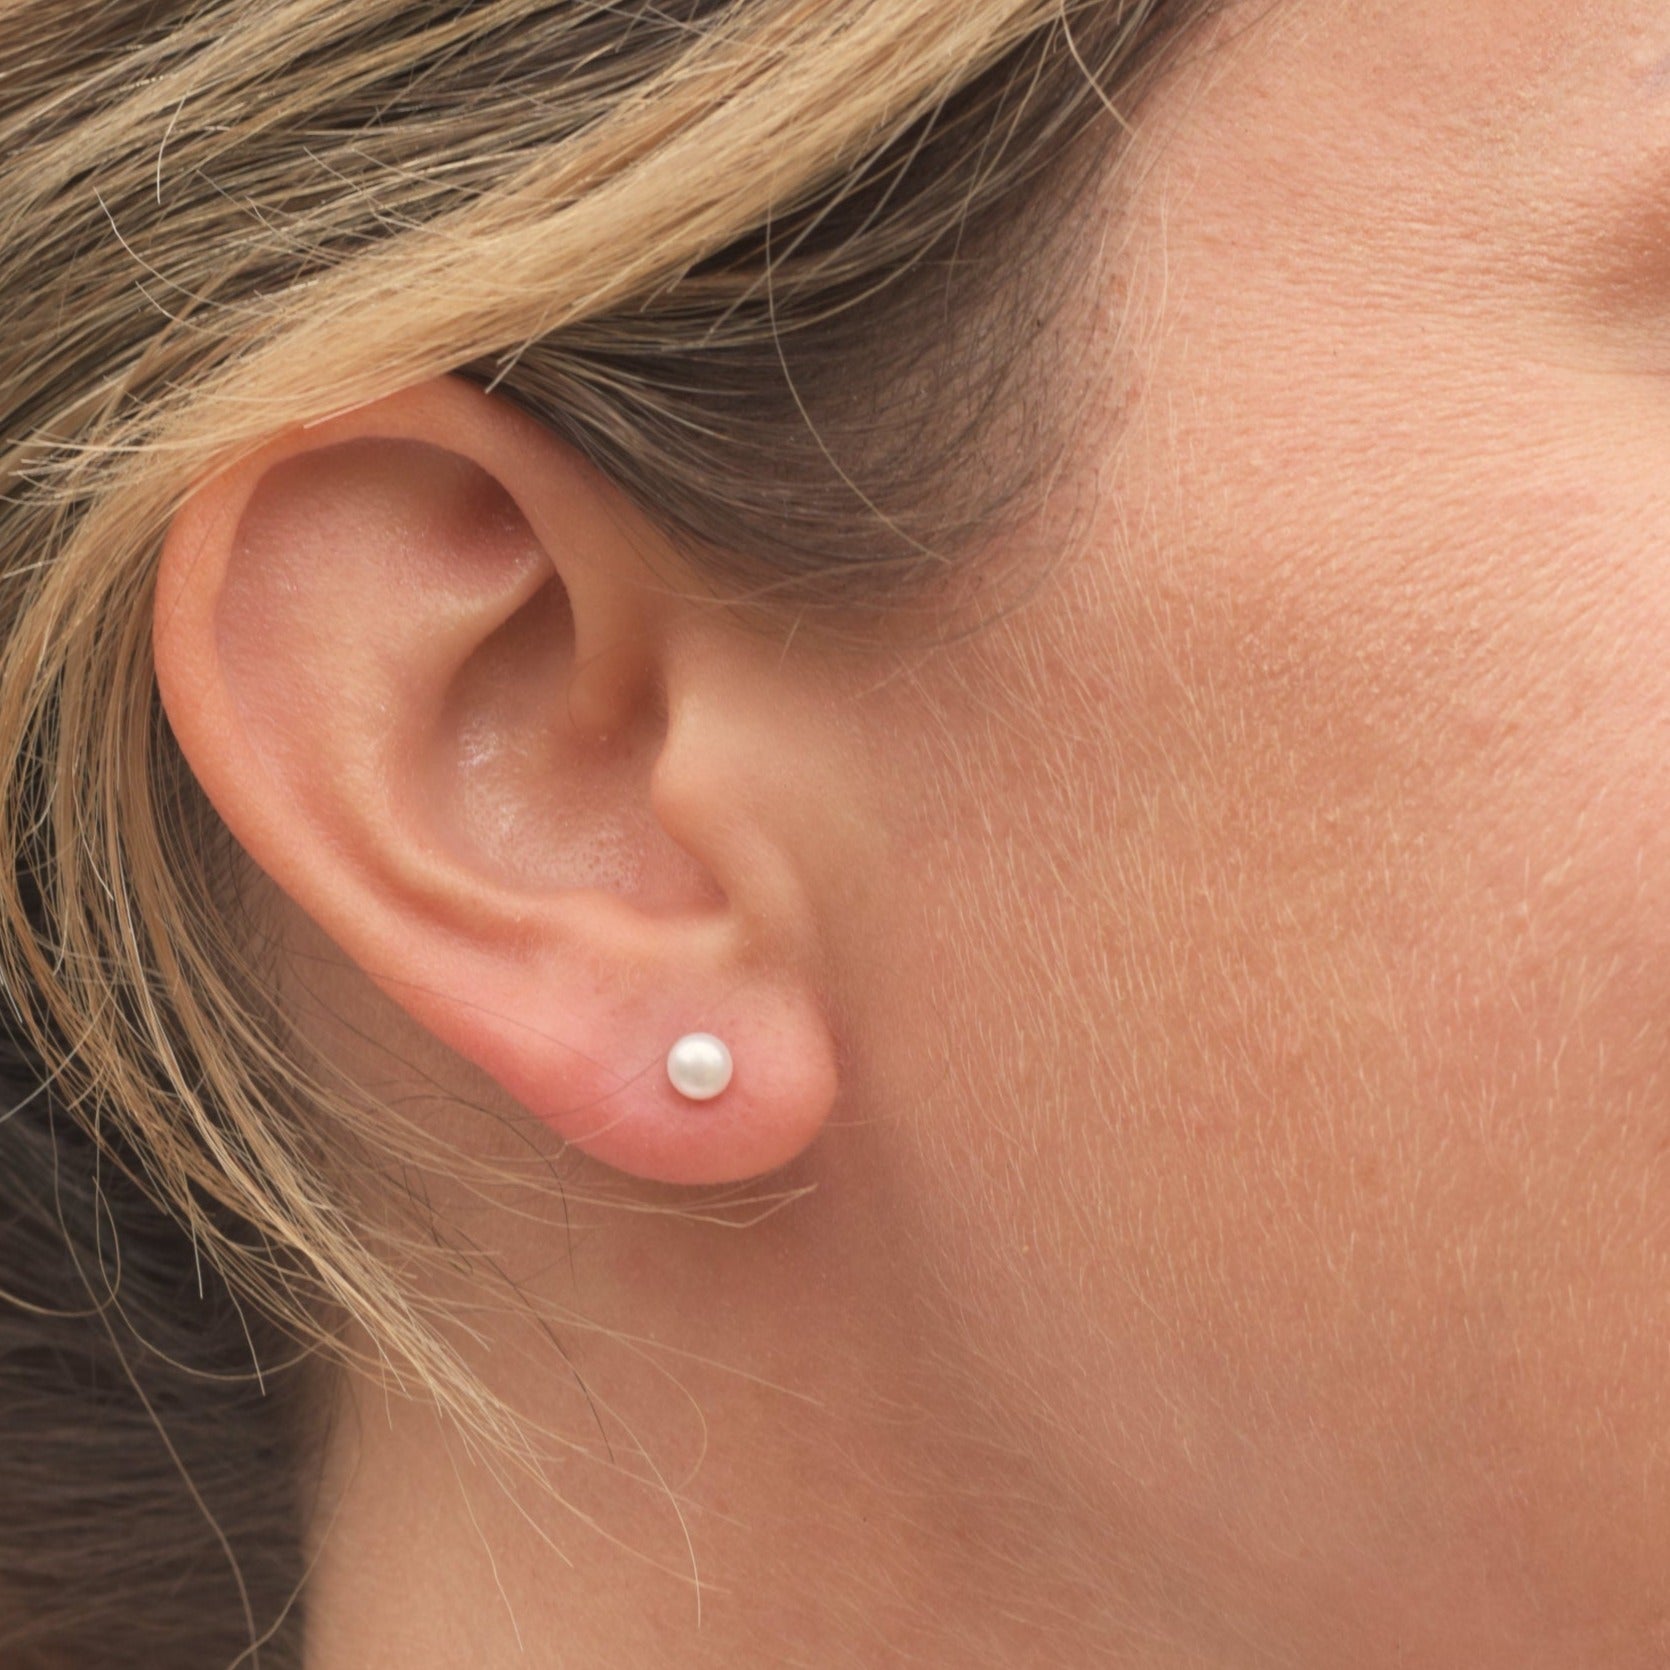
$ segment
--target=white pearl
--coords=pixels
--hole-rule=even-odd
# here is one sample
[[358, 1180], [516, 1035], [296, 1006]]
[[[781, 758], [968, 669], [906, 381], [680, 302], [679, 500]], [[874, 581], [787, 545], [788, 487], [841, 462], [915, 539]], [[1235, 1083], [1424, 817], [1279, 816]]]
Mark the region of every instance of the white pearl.
[[725, 1090], [732, 1078], [733, 1062], [729, 1049], [718, 1037], [707, 1033], [693, 1033], [679, 1038], [670, 1050], [667, 1059], [667, 1073], [674, 1089], [688, 1100], [702, 1101], [713, 1099]]

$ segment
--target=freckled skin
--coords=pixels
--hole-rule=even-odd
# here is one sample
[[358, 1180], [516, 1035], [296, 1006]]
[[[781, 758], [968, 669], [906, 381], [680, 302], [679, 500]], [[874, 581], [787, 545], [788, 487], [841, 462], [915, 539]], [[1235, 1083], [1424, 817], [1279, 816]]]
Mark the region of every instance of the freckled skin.
[[[1249, 1599], [1223, 1627], [1272, 1628], [1300, 1664], [1660, 1664], [1670, 1615], [1670, 1392], [1670, 654], [1670, 264], [1670, 102], [1653, 70], [1670, 50], [1662, 7], [1282, 6], [1167, 90], [1138, 152], [1134, 276], [1109, 379], [1137, 390], [1123, 427], [1086, 423], [1077, 464], [1095, 499], [1049, 582], [997, 629], [923, 667], [913, 691], [932, 715], [905, 781], [932, 786], [898, 862], [914, 875], [899, 941], [933, 948], [868, 997], [899, 1020], [865, 1064], [920, 1137], [918, 1253], [967, 1299], [953, 1319], [1018, 1429], [1033, 1433], [1059, 1490], [1105, 1524], [1140, 1501], [1153, 1559], [1237, 1573]], [[1326, 1656], [1339, 1626], [1367, 1632], [1341, 1659]]]

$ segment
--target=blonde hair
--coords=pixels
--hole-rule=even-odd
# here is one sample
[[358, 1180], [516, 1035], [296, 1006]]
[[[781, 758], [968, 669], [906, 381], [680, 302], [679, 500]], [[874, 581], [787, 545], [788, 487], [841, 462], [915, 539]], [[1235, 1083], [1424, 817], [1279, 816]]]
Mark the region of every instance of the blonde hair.
[[[27, 1469], [6, 1365], [75, 1306], [57, 1288], [0, 1286], [0, 1481], [36, 1495], [32, 1547], [0, 1529], [0, 1637], [78, 1665], [197, 1663], [264, 1632], [267, 1664], [297, 1651], [279, 1620], [295, 1563], [246, 1553], [279, 1539], [234, 1475], [206, 1484], [185, 1450], [201, 1413], [140, 1343], [168, 1334], [183, 1376], [222, 1386], [286, 1339], [335, 1350], [340, 1317], [356, 1322], [394, 1372], [489, 1442], [515, 1446], [508, 1420], [457, 1361], [423, 1292], [424, 1237], [374, 1241], [345, 1189], [350, 1170], [420, 1142], [410, 1125], [296, 1050], [240, 897], [240, 858], [198, 793], [159, 714], [147, 637], [154, 556], [170, 517], [195, 479], [272, 435], [441, 373], [462, 371], [525, 405], [605, 468], [736, 590], [847, 604], [929, 575], [1000, 518], [1018, 490], [989, 442], [1025, 400], [1043, 271], [1018, 255], [1054, 235], [1038, 205], [1063, 202], [1115, 106], [1127, 110], [1192, 4], [1163, 0], [495, 0], [446, 8], [404, 0], [0, 0], [0, 148], [9, 160], [0, 225], [0, 476], [0, 840], [0, 976], [9, 1002], [15, 1110], [0, 1117], [14, 1243], [38, 1248], [63, 1231], [57, 1262], [83, 1288], [74, 1350], [103, 1354], [112, 1382], [168, 1450], [149, 1486], [159, 1502], [171, 1467], [191, 1485], [162, 1542], [209, 1538], [243, 1583], [237, 1605], [203, 1596], [90, 1535], [41, 1465]], [[123, 1236], [210, 1278], [204, 1313], [179, 1326], [172, 1289], [105, 1268]], [[31, 1403], [30, 1455], [93, 1474], [113, 1458]], [[882, 336], [898, 349], [890, 387], [854, 375]], [[239, 1390], [220, 1405], [262, 1433], [260, 1401]], [[151, 1633], [114, 1640], [111, 1614], [152, 1619]]]

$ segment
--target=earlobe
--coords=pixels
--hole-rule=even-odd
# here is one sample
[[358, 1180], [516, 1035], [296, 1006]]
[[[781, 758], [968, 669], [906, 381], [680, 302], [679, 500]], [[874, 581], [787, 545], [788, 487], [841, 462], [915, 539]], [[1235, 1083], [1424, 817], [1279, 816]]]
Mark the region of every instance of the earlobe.
[[[612, 1165], [670, 1182], [730, 1181], [782, 1165], [816, 1135], [836, 1094], [834, 1045], [817, 994], [812, 923], [793, 852], [775, 821], [759, 751], [770, 746], [774, 696], [745, 636], [644, 563], [657, 534], [631, 505], [533, 421], [471, 386], [447, 378], [275, 442], [201, 486], [170, 528], [159, 570], [153, 622], [158, 685], [176, 738], [204, 790], [246, 852], [387, 996], [571, 1142]], [[726, 1041], [733, 1073], [709, 1099], [669, 1053], [678, 1039], [705, 1032]]]

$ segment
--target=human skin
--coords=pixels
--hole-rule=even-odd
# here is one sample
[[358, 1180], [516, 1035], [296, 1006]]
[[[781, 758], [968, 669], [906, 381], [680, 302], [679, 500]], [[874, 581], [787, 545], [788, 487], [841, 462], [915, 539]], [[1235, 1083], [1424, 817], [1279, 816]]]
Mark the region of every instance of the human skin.
[[[514, 1407], [587, 1451], [550, 1469], [565, 1508], [522, 1481], [505, 1490], [422, 1406], [350, 1379], [317, 1527], [308, 1670], [432, 1665], [1425, 1666], [1646, 1668], [1670, 1661], [1670, 1133], [1664, 1000], [1670, 989], [1670, 260], [1670, 13], [1648, 2], [1286, 0], [1229, 18], [1151, 101], [1127, 172], [1109, 187], [1093, 307], [1106, 383], [1081, 415], [1048, 506], [993, 559], [1004, 602], [839, 642], [811, 632], [736, 655], [756, 673], [798, 768], [769, 813], [816, 916], [820, 984], [843, 1049], [834, 1116], [800, 1159], [752, 1192], [811, 1191], [748, 1227], [585, 1201], [612, 1187], [602, 1170], [568, 1170], [568, 1189], [435, 1198], [551, 1311], [563, 1355], [527, 1316], [483, 1313], [464, 1354]], [[299, 910], [288, 922], [305, 1026], [348, 1066], [387, 1077], [390, 1053], [436, 1079], [414, 1116], [483, 1149], [486, 1088], [346, 966], [322, 968]]]

